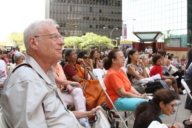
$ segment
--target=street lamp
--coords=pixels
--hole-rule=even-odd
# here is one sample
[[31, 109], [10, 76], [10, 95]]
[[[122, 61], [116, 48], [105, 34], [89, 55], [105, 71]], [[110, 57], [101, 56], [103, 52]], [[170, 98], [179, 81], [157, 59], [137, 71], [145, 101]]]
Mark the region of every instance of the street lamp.
[[108, 28], [104, 27], [102, 28], [104, 29], [108, 29], [109, 31], [110, 39], [112, 39], [112, 33], [114, 30], [118, 30], [118, 28], [114, 28], [110, 31]]

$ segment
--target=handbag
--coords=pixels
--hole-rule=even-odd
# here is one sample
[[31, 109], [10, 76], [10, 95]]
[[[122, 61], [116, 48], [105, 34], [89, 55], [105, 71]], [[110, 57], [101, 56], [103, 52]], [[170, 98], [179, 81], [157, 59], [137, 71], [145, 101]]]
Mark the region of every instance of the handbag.
[[159, 81], [163, 87], [165, 89], [169, 89], [169, 87], [165, 81], [166, 80], [159, 80], [161, 79], [155, 81]]
[[162, 84], [160, 83], [162, 82], [156, 81], [154, 82], [150, 82], [146, 84], [148, 86], [145, 88], [145, 92], [148, 93], [153, 93], [159, 89], [160, 89], [164, 88]]
[[100, 106], [99, 105], [100, 111], [99, 109], [96, 113], [95, 119], [95, 123], [94, 123], [92, 128], [110, 128], [111, 126], [107, 118], [107, 116], [105, 110], [102, 110], [104, 109]]
[[80, 84], [83, 86], [83, 92], [86, 99], [86, 106], [87, 110], [91, 110], [97, 106], [103, 104], [101, 103], [106, 102], [106, 96], [102, 89], [100, 84], [98, 80], [83, 80], [85, 81]]

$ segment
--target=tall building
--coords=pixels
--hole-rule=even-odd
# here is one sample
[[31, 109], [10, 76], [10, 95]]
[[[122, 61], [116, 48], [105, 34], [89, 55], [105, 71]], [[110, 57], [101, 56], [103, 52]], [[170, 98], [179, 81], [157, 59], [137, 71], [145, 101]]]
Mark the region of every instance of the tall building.
[[166, 42], [166, 47], [173, 48], [183, 48], [190, 47], [192, 44], [192, 0], [123, 0], [122, 9], [123, 14], [122, 15], [123, 25], [126, 25], [127, 29], [127, 39], [130, 40], [136, 41], [139, 39], [131, 33], [136, 32], [143, 32], [160, 31], [165, 35], [157, 41], [162, 42], [167, 38], [168, 42]]
[[62, 35], [66, 36], [81, 36], [88, 32], [92, 32], [97, 34], [99, 35], [111, 37], [113, 39], [114, 39], [121, 36], [122, 12], [122, 0], [46, 0], [46, 18], [51, 18], [57, 21], [60, 27], [60, 31]]

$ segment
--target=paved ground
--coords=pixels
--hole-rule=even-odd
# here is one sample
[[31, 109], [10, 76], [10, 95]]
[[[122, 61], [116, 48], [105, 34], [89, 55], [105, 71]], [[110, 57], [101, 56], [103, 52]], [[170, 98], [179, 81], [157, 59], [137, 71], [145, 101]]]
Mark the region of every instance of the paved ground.
[[[191, 114], [191, 112], [190, 111], [185, 109], [184, 107], [186, 96], [187, 95], [180, 95], [181, 97], [182, 103], [178, 106], [175, 107], [176, 111], [173, 115], [169, 116], [167, 116], [165, 115], [162, 119], [163, 123], [168, 124], [170, 124], [174, 122], [175, 121], [176, 121], [182, 124], [183, 120], [188, 119], [190, 118]], [[129, 123], [128, 128], [133, 128], [133, 120], [130, 120]]]

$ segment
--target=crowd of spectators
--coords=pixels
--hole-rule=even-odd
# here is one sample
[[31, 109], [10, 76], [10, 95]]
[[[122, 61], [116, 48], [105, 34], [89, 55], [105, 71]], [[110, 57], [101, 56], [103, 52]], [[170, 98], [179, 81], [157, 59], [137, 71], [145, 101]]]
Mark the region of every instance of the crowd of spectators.
[[[179, 94], [183, 94], [183, 88], [181, 84], [181, 80], [186, 70], [186, 74], [185, 81], [191, 86], [192, 73], [191, 68], [192, 49], [188, 53], [188, 62], [185, 70], [181, 68], [182, 65], [176, 60], [173, 54], [168, 54], [164, 49], [160, 50], [155, 54], [148, 44], [143, 54], [135, 49], [128, 47], [120, 49], [117, 48], [113, 49], [108, 47], [104, 50], [96, 49], [91, 49], [87, 51], [83, 50], [76, 50], [72, 48], [66, 48], [62, 50], [63, 39], [55, 26], [57, 24], [52, 20], [43, 20], [32, 24], [24, 31], [24, 40], [26, 48], [26, 52], [21, 52], [14, 48], [8, 53], [0, 50], [0, 87], [2, 88], [1, 97], [2, 109], [6, 123], [10, 127], [18, 126], [19, 127], [79, 127], [83, 126], [87, 128], [91, 128], [89, 117], [94, 117], [97, 110], [97, 106], [107, 107], [112, 110], [112, 105], [106, 97], [96, 76], [93, 74], [93, 70], [98, 68], [107, 71], [104, 78], [104, 82], [106, 86], [107, 92], [118, 110], [124, 110], [135, 111], [135, 115], [136, 119], [134, 124], [134, 128], [147, 128], [151, 122], [155, 120], [161, 122], [160, 116], [163, 114], [170, 115], [175, 111], [174, 106], [181, 103]], [[149, 91], [149, 86], [156, 86], [162, 84], [162, 80], [168, 88], [155, 88], [149, 93], [154, 93], [154, 97], [150, 100], [146, 93]], [[191, 105], [192, 101], [188, 98], [186, 104], [186, 108], [192, 110]], [[175, 128], [180, 128], [179, 123], [175, 123]], [[29, 66], [21, 66], [26, 63]]]

